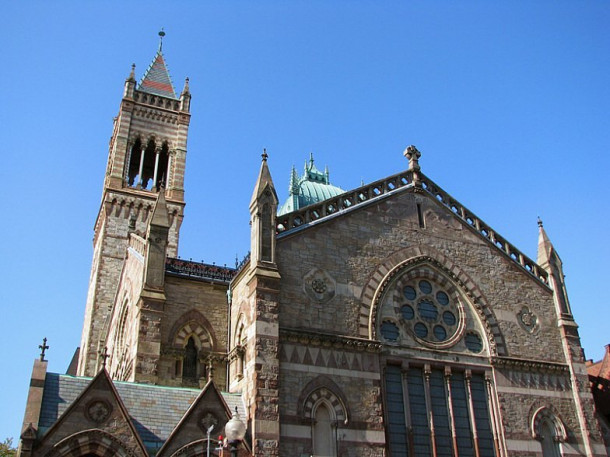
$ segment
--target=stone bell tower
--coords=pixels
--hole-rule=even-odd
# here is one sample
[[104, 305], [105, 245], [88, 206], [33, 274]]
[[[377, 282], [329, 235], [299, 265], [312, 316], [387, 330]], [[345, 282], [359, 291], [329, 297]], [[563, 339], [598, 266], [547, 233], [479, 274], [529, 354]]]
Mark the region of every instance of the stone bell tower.
[[169, 219], [167, 255], [173, 257], [177, 256], [180, 226], [183, 218], [184, 200], [184, 176], [187, 146], [187, 136], [190, 119], [190, 95], [187, 78], [182, 93], [177, 96], [170, 78], [162, 50], [164, 32], [160, 32], [160, 43], [157, 53], [138, 84], [135, 77], [135, 64], [125, 82], [123, 95], [110, 139], [108, 160], [100, 209], [95, 223], [93, 243], [94, 250], [80, 350], [78, 369], [78, 375], [93, 376], [98, 370], [99, 352], [105, 346], [103, 330], [114, 302], [119, 277], [123, 266], [130, 231], [145, 233], [160, 189], [164, 185]]

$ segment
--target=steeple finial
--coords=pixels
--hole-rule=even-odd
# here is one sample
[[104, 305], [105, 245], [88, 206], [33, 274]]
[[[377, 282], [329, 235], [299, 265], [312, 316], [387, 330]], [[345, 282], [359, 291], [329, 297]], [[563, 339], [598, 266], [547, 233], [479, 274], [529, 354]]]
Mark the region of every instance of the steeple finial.
[[265, 149], [264, 147], [263, 152], [261, 156], [263, 161], [266, 162], [268, 158], [268, 155], [266, 151], [266, 147]]
[[100, 358], [103, 358], [103, 366], [104, 370], [106, 368], [107, 360], [110, 356], [108, 353], [107, 347], [106, 345], [103, 349], [103, 351], [100, 350], [100, 354], [99, 352]]
[[40, 359], [40, 361], [45, 361], [45, 353], [46, 349], [49, 349], [49, 346], [45, 343], [47, 343], [47, 339], [45, 336], [43, 339], [43, 344], [38, 346], [41, 350]]
[[161, 52], [162, 51], [163, 37], [166, 35], [163, 28], [161, 28], [161, 30], [158, 34], [160, 38], [159, 45], [159, 52]]
[[551, 258], [554, 248], [544, 229], [542, 221], [539, 216], [537, 222], [539, 229], [538, 246], [537, 259], [537, 263], [543, 267], [550, 262]]
[[418, 161], [421, 156], [421, 154], [418, 150], [414, 145], [411, 145], [406, 148], [404, 152], [404, 156], [409, 160], [409, 170], [419, 170], [420, 168]]
[[133, 81], [135, 81], [135, 72], [136, 64], [134, 63], [132, 63], [131, 67], [131, 71], [129, 75], [128, 80]]

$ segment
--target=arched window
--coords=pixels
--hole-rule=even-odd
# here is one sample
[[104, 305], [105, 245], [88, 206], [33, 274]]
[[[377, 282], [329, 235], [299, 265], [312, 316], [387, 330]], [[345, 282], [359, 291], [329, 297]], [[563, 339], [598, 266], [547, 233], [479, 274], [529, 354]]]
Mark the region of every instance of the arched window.
[[158, 156], [156, 159], [154, 174], [154, 190], [159, 190], [161, 185], [162, 184], [166, 186], [168, 178], [169, 150], [167, 142], [164, 142], [161, 148], [158, 152]]
[[262, 208], [261, 223], [261, 260], [272, 262], [272, 235], [271, 229], [272, 221], [270, 205], [267, 203], [265, 203]]
[[185, 350], [182, 375], [183, 380], [186, 380], [194, 382], [197, 380], [197, 365], [198, 353], [196, 345], [193, 337], [189, 337]]
[[[387, 441], [391, 457], [415, 457], [425, 456], [450, 457], [454, 455], [492, 457], [497, 455], [493, 425], [493, 406], [491, 392], [490, 366], [486, 368], [490, 346], [483, 321], [465, 291], [451, 279], [450, 275], [430, 262], [425, 261], [407, 266], [386, 276], [386, 280], [380, 286], [376, 324], [380, 339], [392, 352], [392, 361], [388, 361], [384, 373], [386, 416], [388, 427]], [[464, 364], [455, 366], [463, 354], [479, 363], [475, 365]], [[430, 350], [436, 351], [434, 365], [427, 360]], [[409, 363], [398, 362], [397, 357], [402, 358]]]
[[552, 407], [541, 407], [532, 414], [532, 434], [534, 438], [540, 441], [542, 450], [543, 457], [562, 457], [561, 447], [561, 443], [568, 437], [564, 426]]
[[327, 387], [318, 387], [302, 398], [302, 413], [305, 419], [311, 419], [311, 454], [316, 457], [333, 457], [337, 455], [337, 438], [338, 426], [348, 424], [348, 417], [346, 408], [343, 399], [334, 392], [336, 388], [333, 382], [322, 377], [320, 377], [311, 382], [315, 385], [324, 385]]
[[127, 179], [127, 185], [131, 187], [135, 186], [139, 184], [140, 176], [139, 177], [142, 148], [142, 144], [140, 139], [138, 137], [131, 148], [128, 166]]
[[540, 436], [542, 448], [543, 457], [561, 457], [560, 445], [555, 435], [555, 431], [554, 424], [550, 421], [544, 419], [540, 427]]
[[243, 322], [239, 327], [236, 337], [235, 344], [236, 342], [237, 360], [237, 367], [236, 374], [238, 378], [243, 377], [244, 364], [245, 360], [245, 353], [246, 337]]
[[336, 440], [335, 436], [336, 426], [336, 421], [332, 420], [331, 410], [327, 406], [325, 402], [320, 402], [314, 412], [313, 429], [313, 455], [317, 457], [332, 457], [336, 456]]

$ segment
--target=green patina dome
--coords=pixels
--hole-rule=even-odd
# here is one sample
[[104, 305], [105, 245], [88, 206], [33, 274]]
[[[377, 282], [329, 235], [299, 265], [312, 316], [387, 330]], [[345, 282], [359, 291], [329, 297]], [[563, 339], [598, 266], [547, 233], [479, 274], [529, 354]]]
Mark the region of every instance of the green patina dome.
[[298, 176], [295, 168], [293, 167], [291, 174], [288, 198], [278, 211], [278, 216], [295, 211], [303, 207], [317, 203], [341, 194], [346, 191], [334, 185], [330, 184], [328, 167], [323, 173], [314, 166], [313, 154], [311, 154], [309, 161], [305, 162], [304, 174], [300, 177]]

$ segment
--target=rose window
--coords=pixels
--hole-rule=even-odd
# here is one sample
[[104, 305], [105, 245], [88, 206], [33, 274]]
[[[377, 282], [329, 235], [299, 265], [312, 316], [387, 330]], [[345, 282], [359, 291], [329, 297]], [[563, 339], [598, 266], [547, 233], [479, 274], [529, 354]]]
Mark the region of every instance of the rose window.
[[[400, 343], [401, 339], [399, 331], [399, 327], [420, 344], [434, 348], [444, 348], [454, 346], [463, 336], [465, 329], [466, 316], [461, 296], [457, 289], [448, 282], [437, 283], [431, 280], [418, 277], [414, 277], [407, 274], [399, 277], [390, 283], [383, 299], [385, 309], [380, 326], [381, 335], [387, 341]], [[478, 344], [471, 335], [467, 348], [472, 352], [477, 352]]]
[[459, 325], [459, 309], [457, 305], [457, 297], [451, 298], [445, 289], [425, 279], [416, 279], [397, 285], [398, 288], [402, 287], [400, 313], [409, 328], [416, 338], [431, 343], [445, 343], [449, 341], [457, 334]]

